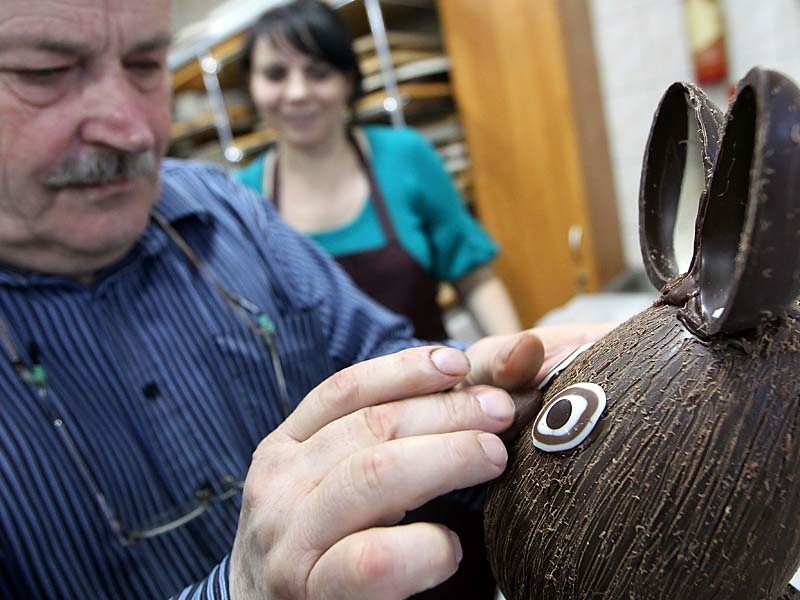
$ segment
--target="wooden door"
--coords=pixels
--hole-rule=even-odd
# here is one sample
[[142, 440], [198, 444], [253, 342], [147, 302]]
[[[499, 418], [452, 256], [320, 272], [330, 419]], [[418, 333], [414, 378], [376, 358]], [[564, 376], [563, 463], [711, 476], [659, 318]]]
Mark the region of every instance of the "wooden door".
[[447, 51], [451, 59], [454, 91], [466, 131], [473, 168], [475, 205], [479, 218], [502, 246], [497, 268], [510, 291], [524, 324], [530, 325], [547, 311], [563, 304], [578, 292], [597, 290], [623, 269], [615, 201], [586, 0], [439, 0], [439, 9]]

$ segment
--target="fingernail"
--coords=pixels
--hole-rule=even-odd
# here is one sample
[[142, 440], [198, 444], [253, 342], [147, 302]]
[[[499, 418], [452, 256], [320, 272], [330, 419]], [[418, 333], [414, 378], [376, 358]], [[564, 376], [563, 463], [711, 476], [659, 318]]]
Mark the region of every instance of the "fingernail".
[[478, 402], [483, 412], [493, 419], [500, 420], [508, 420], [513, 419], [515, 408], [511, 399], [508, 394], [499, 390], [489, 390], [480, 392], [477, 396]]
[[513, 353], [530, 337], [536, 337], [531, 331], [525, 331], [517, 335], [517, 336], [512, 345], [511, 343], [506, 350], [500, 354], [501, 360], [504, 363], [508, 361]]
[[460, 563], [463, 557], [463, 550], [458, 535], [454, 532], [450, 530], [451, 539], [452, 537], [453, 544], [456, 554], [456, 559], [457, 563]]
[[438, 370], [447, 375], [464, 375], [469, 372], [470, 365], [466, 355], [462, 352], [453, 348], [443, 347], [435, 350], [431, 353], [431, 359]]
[[503, 352], [499, 353], [500, 360], [504, 363], [507, 362], [514, 350], [518, 347], [522, 340], [522, 336], [517, 336], [517, 338], [510, 344], [507, 347]]
[[485, 433], [478, 435], [478, 440], [490, 461], [495, 465], [500, 467], [504, 467], [507, 461], [507, 452], [505, 446], [496, 435]]

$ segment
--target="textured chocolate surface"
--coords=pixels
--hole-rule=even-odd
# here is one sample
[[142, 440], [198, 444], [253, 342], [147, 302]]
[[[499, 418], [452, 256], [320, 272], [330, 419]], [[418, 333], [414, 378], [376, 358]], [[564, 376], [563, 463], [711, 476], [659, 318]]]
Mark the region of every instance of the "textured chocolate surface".
[[545, 453], [532, 446], [531, 424], [510, 450], [509, 470], [491, 489], [486, 511], [487, 542], [493, 568], [507, 600], [648, 599], [691, 600], [716, 599], [750, 600], [778, 598], [795, 571], [800, 553], [800, 529], [795, 525], [800, 511], [800, 385], [800, 312], [795, 304], [784, 318], [763, 325], [746, 336], [703, 342], [688, 332], [676, 317], [677, 307], [663, 305], [646, 310], [595, 344], [554, 381], [543, 402], [575, 382], [593, 381], [605, 390], [608, 406], [592, 436], [568, 454]]

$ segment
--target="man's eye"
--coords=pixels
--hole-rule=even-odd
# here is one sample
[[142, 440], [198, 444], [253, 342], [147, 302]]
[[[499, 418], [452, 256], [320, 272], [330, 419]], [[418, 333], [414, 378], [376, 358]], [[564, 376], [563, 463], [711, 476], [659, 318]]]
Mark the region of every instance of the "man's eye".
[[75, 64], [57, 64], [59, 65], [38, 68], [22, 67], [0, 68], [0, 80], [9, 85], [9, 89], [24, 102], [39, 106], [44, 106], [56, 101], [64, 96], [73, 78], [77, 72]]
[[147, 91], [156, 89], [164, 79], [167, 73], [166, 64], [165, 60], [160, 60], [153, 58], [131, 58], [123, 63], [124, 67], [127, 71], [132, 79], [139, 88]]
[[158, 61], [152, 60], [142, 60], [138, 61], [131, 61], [126, 64], [127, 68], [131, 70], [144, 72], [145, 73], [157, 72], [162, 70], [162, 63]]
[[70, 67], [66, 66], [53, 67], [41, 69], [24, 69], [15, 71], [16, 76], [22, 83], [45, 86], [53, 84], [59, 81], [59, 79], [68, 73]]

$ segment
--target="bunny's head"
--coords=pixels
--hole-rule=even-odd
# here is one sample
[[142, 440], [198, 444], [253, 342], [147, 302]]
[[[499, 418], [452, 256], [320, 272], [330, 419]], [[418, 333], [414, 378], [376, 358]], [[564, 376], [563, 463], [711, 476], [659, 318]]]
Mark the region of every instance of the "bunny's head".
[[509, 600], [647, 599], [692, 600], [715, 599], [770, 600], [779, 597], [800, 562], [800, 306], [800, 92], [792, 82], [774, 72], [754, 68], [740, 83], [725, 118], [697, 87], [676, 83], [667, 90], [656, 112], [645, 156], [640, 191], [641, 246], [648, 275], [662, 293], [656, 304], [558, 367], [558, 376], [545, 378], [541, 411], [511, 448], [508, 471], [491, 489], [486, 511], [487, 544], [500, 587]]

